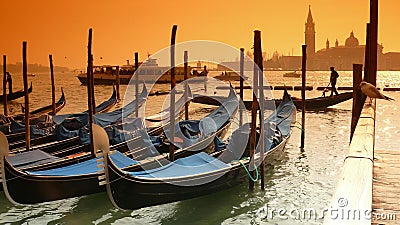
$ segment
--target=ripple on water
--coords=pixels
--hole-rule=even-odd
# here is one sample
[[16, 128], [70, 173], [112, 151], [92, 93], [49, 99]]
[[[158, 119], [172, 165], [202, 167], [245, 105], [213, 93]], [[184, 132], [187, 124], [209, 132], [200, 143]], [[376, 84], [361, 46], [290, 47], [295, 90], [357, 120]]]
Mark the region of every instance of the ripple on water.
[[71, 213], [77, 205], [79, 201], [79, 198], [71, 198], [71, 199], [56, 201], [48, 203], [44, 203], [35, 205], [23, 206], [18, 206], [10, 207], [8, 211], [0, 214], [0, 224], [9, 223], [18, 223], [39, 224], [45, 224], [57, 220], [61, 218], [66, 214]]

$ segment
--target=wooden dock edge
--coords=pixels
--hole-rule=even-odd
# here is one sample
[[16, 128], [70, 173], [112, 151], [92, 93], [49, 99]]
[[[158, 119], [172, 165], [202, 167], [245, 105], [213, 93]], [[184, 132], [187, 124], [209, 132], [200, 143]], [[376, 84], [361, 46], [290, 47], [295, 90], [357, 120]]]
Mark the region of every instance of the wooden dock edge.
[[349, 150], [345, 158], [342, 170], [332, 199], [324, 215], [324, 225], [339, 224], [343, 225], [356, 224], [371, 224], [372, 212], [372, 193], [373, 171], [373, 163], [375, 132], [375, 107], [376, 99], [369, 105], [369, 98], [365, 103], [352, 140], [349, 147]]

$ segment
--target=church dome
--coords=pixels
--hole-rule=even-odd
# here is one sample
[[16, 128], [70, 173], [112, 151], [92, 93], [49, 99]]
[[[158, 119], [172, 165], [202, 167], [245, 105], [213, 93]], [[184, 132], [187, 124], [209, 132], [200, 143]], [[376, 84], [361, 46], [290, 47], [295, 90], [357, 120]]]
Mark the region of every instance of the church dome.
[[347, 38], [345, 42], [345, 46], [348, 47], [355, 47], [359, 45], [359, 42], [357, 38], [355, 37], [354, 36], [353, 30], [350, 34], [350, 37]]

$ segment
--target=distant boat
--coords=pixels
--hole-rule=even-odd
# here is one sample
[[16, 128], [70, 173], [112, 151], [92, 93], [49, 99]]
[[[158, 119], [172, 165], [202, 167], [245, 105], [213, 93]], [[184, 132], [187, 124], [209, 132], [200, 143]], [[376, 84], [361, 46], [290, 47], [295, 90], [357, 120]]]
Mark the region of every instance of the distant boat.
[[[170, 67], [162, 67], [157, 65], [156, 59], [149, 58], [139, 66], [139, 80], [151, 81], [155, 81], [157, 83], [170, 83]], [[117, 66], [105, 65], [101, 66], [94, 66], [93, 68], [94, 84], [109, 85], [115, 84], [116, 82]], [[128, 84], [132, 77], [135, 71], [135, 65], [125, 65], [119, 67], [120, 84]], [[176, 82], [182, 82], [184, 79], [184, 67], [175, 67], [175, 74]], [[206, 76], [208, 72], [206, 70], [199, 73], [190, 73], [191, 68], [189, 65], [188, 70], [189, 70], [188, 79], [200, 76]], [[87, 73], [81, 72], [77, 77], [83, 85], [87, 85]]]
[[28, 73], [27, 76], [35, 77], [36, 75], [33, 73]]
[[297, 78], [301, 77], [301, 73], [297, 72], [298, 71], [294, 71], [292, 72], [288, 72], [284, 74], [283, 73], [283, 77], [288, 77]]
[[[228, 71], [230, 72], [222, 72], [221, 75], [215, 76], [214, 78], [225, 81], [240, 81], [240, 75], [237, 73], [233, 71]], [[249, 77], [244, 77], [244, 80], [247, 80], [248, 78]]]

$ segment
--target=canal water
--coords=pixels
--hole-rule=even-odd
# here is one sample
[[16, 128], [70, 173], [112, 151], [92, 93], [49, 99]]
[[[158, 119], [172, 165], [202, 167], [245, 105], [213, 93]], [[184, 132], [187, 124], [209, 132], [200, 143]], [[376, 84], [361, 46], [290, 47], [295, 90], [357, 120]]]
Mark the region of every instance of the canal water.
[[[246, 181], [238, 186], [205, 196], [193, 199], [130, 211], [120, 210], [112, 206], [105, 193], [28, 206], [15, 206], [8, 202], [4, 194], [0, 191], [0, 224], [167, 224], [176, 225], [199, 224], [323, 224], [323, 211], [331, 200], [349, 143], [349, 131], [351, 116], [351, 100], [325, 110], [306, 113], [306, 138], [304, 151], [299, 150], [301, 130], [294, 128], [284, 156], [267, 167], [266, 178], [266, 186], [263, 192], [257, 184], [254, 191], [249, 191]], [[400, 119], [397, 115], [400, 101], [389, 101], [377, 100], [376, 148], [394, 150], [400, 146]], [[60, 87], [64, 88], [67, 104], [60, 114], [84, 111], [87, 107], [85, 86], [81, 86], [74, 72], [56, 73], [57, 100], [60, 95]], [[37, 74], [28, 79], [33, 82], [33, 91], [30, 96], [31, 110], [51, 103], [51, 92], [49, 74]], [[266, 71], [266, 76], [270, 85], [301, 85], [301, 78], [283, 78], [283, 71]], [[400, 72], [378, 72], [378, 86], [400, 86]], [[307, 73], [308, 86], [326, 86], [329, 82], [329, 71]], [[158, 112], [165, 101], [165, 96], [150, 96], [146, 105], [146, 116]], [[211, 111], [214, 107], [197, 104], [190, 104], [190, 118], [199, 118]], [[112, 86], [95, 86], [96, 104], [109, 98], [112, 92]], [[339, 72], [338, 86], [351, 86], [352, 72]], [[227, 91], [216, 88], [214, 83], [207, 87], [208, 95], [226, 95]], [[14, 90], [22, 88], [22, 75], [13, 74]], [[19, 113], [23, 98], [11, 103], [10, 110], [15, 113]], [[204, 93], [204, 84], [197, 84], [192, 87], [194, 93]], [[321, 92], [315, 90], [306, 92], [307, 98], [322, 96]], [[316, 215], [303, 217], [301, 213], [308, 209], [315, 209]], [[391, 97], [400, 100], [400, 92], [384, 92]], [[169, 90], [169, 85], [156, 85], [155, 90]], [[282, 91], [273, 91], [274, 96], [278, 98], [282, 96]], [[290, 91], [293, 96], [300, 97], [300, 91]], [[124, 84], [121, 88], [121, 94], [128, 88]], [[211, 77], [220, 74], [220, 72], [210, 72]], [[297, 112], [297, 120], [301, 122], [301, 113]], [[286, 213], [277, 214], [278, 210], [285, 210]], [[121, 107], [121, 103], [115, 107]], [[238, 86], [237, 82], [232, 85]]]

